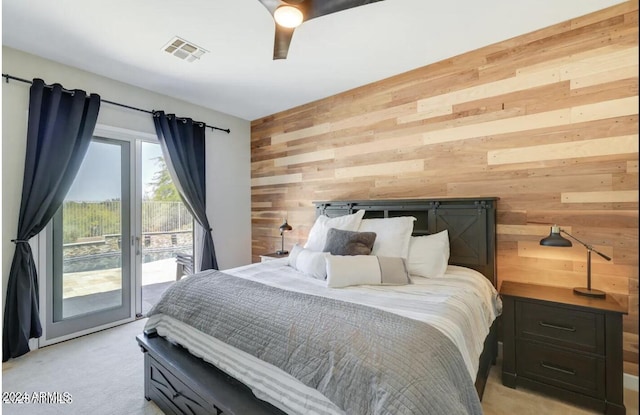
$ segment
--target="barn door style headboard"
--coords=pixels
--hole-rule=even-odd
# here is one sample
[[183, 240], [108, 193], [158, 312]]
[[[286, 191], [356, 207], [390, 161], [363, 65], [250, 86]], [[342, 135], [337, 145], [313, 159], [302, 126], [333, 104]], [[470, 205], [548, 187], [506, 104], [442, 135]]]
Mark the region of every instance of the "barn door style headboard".
[[324, 215], [334, 217], [353, 213], [359, 210], [365, 210], [364, 218], [388, 218], [402, 216], [413, 216], [417, 219], [414, 223], [413, 236], [419, 236], [433, 234], [447, 229], [450, 241], [450, 255], [449, 264], [462, 266], [474, 269], [480, 272], [496, 286], [497, 282], [496, 267], [496, 206], [498, 198], [455, 198], [395, 200], [337, 201], [314, 202], [316, 209], [316, 216]]

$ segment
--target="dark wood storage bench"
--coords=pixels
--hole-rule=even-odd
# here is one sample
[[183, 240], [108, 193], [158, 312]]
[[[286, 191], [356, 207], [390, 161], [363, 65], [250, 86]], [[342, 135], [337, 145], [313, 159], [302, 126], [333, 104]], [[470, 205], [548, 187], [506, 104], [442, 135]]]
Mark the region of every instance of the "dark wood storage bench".
[[153, 332], [138, 335], [136, 339], [144, 354], [145, 388], [145, 399], [154, 401], [166, 414], [241, 415], [251, 414], [260, 415], [284, 415], [282, 411], [259, 399], [243, 384], [212, 365], [192, 355], [183, 347], [170, 343]]

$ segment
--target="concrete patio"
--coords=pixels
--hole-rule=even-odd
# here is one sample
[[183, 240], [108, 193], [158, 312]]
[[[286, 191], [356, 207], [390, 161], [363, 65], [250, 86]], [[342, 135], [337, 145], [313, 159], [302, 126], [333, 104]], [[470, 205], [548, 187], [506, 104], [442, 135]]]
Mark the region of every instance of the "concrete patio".
[[[63, 316], [66, 317], [120, 305], [121, 291], [121, 268], [117, 268], [64, 274], [63, 291]], [[162, 294], [176, 279], [176, 261], [174, 257], [142, 264], [142, 315], [146, 314], [152, 306], [159, 299]]]

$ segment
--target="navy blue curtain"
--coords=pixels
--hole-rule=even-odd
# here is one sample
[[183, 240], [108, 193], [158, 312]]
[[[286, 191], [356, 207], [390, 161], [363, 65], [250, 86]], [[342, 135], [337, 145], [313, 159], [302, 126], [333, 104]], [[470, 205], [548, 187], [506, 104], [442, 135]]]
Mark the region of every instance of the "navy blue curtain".
[[155, 111], [153, 117], [157, 135], [160, 142], [166, 163], [173, 181], [185, 205], [193, 216], [203, 229], [202, 249], [200, 270], [213, 269], [218, 269], [211, 228], [206, 213], [205, 158], [205, 124], [201, 122], [195, 122], [189, 118], [178, 118], [173, 114], [166, 114], [162, 111]]
[[47, 86], [42, 79], [34, 79], [30, 91], [27, 139], [23, 186], [18, 225], [17, 238], [13, 241], [16, 246], [8, 281], [3, 324], [3, 362], [29, 352], [28, 339], [41, 337], [42, 333], [38, 310], [38, 286], [36, 269], [31, 249], [28, 241], [45, 227], [62, 204], [84, 158], [92, 137], [100, 105], [100, 96], [92, 93], [89, 98], [83, 90], [68, 91], [58, 84]]

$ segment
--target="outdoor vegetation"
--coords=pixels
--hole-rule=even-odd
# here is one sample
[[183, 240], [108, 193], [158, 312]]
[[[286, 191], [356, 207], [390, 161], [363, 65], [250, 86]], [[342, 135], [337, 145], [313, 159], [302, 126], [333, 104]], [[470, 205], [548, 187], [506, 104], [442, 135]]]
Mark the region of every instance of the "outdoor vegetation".
[[[142, 233], [182, 231], [192, 230], [192, 217], [182, 202], [178, 192], [171, 180], [168, 169], [162, 158], [158, 156], [155, 160], [158, 168], [150, 184], [150, 190], [142, 200]], [[63, 206], [63, 244], [69, 244], [100, 239], [105, 235], [118, 235], [121, 231], [121, 204], [119, 199], [96, 202], [66, 201]]]

